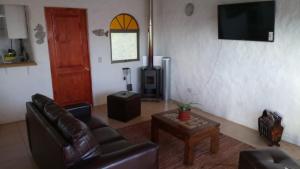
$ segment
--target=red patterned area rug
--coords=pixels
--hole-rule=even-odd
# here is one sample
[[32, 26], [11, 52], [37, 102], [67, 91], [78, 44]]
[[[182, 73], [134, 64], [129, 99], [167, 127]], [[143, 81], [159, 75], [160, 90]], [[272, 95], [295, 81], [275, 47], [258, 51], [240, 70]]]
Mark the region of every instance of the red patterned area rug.
[[[184, 149], [184, 145], [182, 141], [163, 131], [160, 131], [159, 135], [160, 139], [159, 144], [160, 148], [159, 153], [159, 168], [162, 169], [237, 169], [238, 167], [239, 152], [243, 150], [254, 149], [251, 146], [234, 139], [225, 135], [220, 134], [220, 148], [218, 154], [211, 154], [209, 151], [209, 138], [201, 143], [195, 148], [194, 166], [185, 166], [183, 163]], [[117, 130], [124, 136], [134, 143], [138, 143], [150, 139], [150, 135], [151, 125], [150, 121], [141, 123], [120, 129]]]

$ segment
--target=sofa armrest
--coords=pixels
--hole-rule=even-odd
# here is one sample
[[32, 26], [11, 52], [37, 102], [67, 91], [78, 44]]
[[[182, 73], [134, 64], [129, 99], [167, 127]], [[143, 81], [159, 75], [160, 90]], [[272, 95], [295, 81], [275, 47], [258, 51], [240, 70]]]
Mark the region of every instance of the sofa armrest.
[[81, 162], [72, 168], [73, 169], [128, 169], [157, 169], [158, 167], [158, 146], [155, 144], [150, 142], [146, 142], [146, 143], [135, 145], [119, 151], [113, 153], [100, 155], [100, 156], [87, 160]]
[[76, 104], [65, 106], [64, 109], [71, 113], [73, 116], [80, 120], [84, 122], [88, 121], [91, 117], [91, 105], [86, 103], [78, 103], [80, 104]]

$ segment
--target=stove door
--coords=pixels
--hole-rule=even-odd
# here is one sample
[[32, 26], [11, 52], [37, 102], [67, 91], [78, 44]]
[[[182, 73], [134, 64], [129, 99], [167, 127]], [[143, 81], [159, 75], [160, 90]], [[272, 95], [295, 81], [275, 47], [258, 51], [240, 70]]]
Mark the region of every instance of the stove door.
[[145, 89], [150, 89], [148, 90], [155, 89], [157, 88], [157, 75], [156, 71], [152, 70], [146, 70], [145, 73], [144, 79], [144, 83]]

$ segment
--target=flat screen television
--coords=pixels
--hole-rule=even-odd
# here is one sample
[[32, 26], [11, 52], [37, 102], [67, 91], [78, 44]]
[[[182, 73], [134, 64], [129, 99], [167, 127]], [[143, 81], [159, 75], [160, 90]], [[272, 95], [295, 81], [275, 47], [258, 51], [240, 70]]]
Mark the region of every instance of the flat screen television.
[[230, 4], [218, 5], [218, 33], [219, 39], [243, 40], [256, 41], [261, 41], [274, 42], [274, 36], [275, 14], [275, 1], [263, 1], [258, 2], [244, 3], [234, 4]]

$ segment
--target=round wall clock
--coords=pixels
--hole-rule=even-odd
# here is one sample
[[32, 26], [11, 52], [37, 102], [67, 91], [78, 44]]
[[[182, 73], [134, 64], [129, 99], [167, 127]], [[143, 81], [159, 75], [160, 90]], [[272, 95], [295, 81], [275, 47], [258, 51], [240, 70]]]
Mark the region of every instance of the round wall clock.
[[188, 3], [185, 8], [185, 14], [188, 16], [192, 16], [194, 12], [194, 4], [192, 3]]

